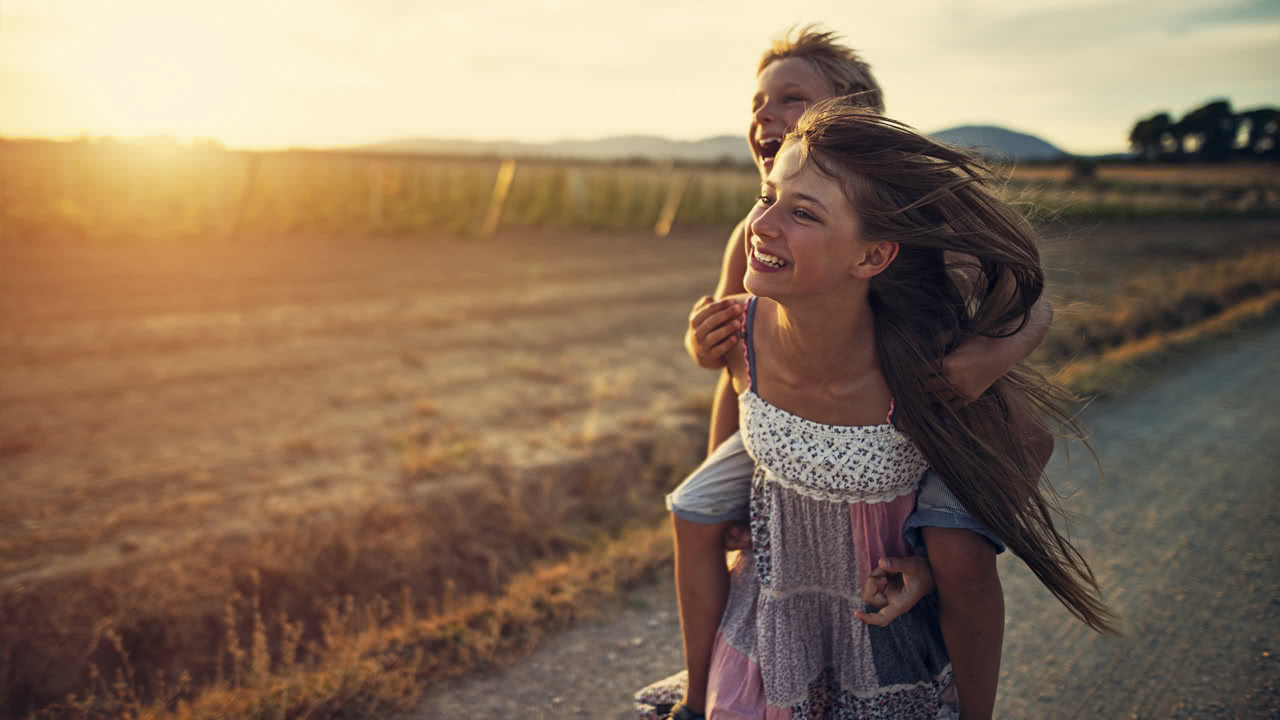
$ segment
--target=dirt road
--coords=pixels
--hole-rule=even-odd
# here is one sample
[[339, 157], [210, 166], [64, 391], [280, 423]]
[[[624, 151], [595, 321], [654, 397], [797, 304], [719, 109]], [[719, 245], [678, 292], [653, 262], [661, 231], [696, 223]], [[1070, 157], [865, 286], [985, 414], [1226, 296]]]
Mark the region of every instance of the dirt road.
[[[1084, 414], [1107, 475], [1103, 484], [1087, 454], [1076, 448], [1069, 461], [1060, 446], [1050, 471], [1062, 491], [1075, 492], [1066, 504], [1078, 519], [1071, 531], [1093, 563], [1110, 604], [1123, 616], [1124, 637], [1114, 639], [1097, 636], [1068, 615], [1015, 557], [1003, 556], [1001, 566], [1008, 610], [997, 717], [1010, 718], [1280, 718], [1280, 540], [1280, 383], [1273, 374], [1280, 365], [1280, 323], [1186, 358], [1122, 399], [1096, 404]], [[524, 661], [500, 674], [470, 679], [429, 696], [415, 717], [629, 718], [631, 691], [680, 668], [678, 625], [670, 581], [633, 591], [602, 617], [555, 638]]]

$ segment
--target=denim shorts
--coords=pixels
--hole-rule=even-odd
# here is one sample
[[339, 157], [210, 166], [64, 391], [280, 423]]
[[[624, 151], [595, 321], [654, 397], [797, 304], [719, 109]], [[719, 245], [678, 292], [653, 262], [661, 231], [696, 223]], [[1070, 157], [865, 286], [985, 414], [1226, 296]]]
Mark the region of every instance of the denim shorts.
[[716, 524], [730, 521], [747, 522], [752, 478], [755, 468], [754, 460], [746, 453], [740, 433], [735, 432], [712, 452], [703, 463], [682, 481], [666, 498], [667, 508], [680, 519], [699, 524]]

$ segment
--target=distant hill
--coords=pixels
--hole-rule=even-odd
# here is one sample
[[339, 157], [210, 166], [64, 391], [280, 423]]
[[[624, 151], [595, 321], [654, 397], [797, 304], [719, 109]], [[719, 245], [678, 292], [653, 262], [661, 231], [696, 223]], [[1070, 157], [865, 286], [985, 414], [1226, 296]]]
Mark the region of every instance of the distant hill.
[[655, 160], [673, 159], [690, 162], [717, 162], [723, 160], [748, 164], [752, 161], [745, 137], [724, 135], [693, 141], [677, 141], [658, 136], [632, 135], [590, 140], [568, 140], [540, 143], [513, 142], [509, 141], [487, 142], [422, 138], [393, 140], [355, 148], [360, 151], [394, 153], [446, 154], [459, 155], [505, 155], [598, 160], [622, 160], [636, 158]]
[[[695, 141], [678, 141], [651, 135], [630, 135], [591, 140], [567, 140], [539, 143], [506, 141], [488, 142], [426, 138], [397, 139], [354, 148], [363, 152], [447, 155], [494, 155], [612, 161], [634, 159], [657, 161], [673, 159], [685, 162], [711, 163], [725, 161], [750, 165], [751, 157], [744, 137], [732, 135], [717, 136]], [[1055, 160], [1067, 155], [1062, 150], [1037, 137], [995, 126], [961, 126], [933, 133], [934, 137], [952, 144], [977, 148], [984, 153], [1021, 161]]]
[[1001, 159], [1023, 161], [1044, 161], [1060, 159], [1067, 155], [1064, 151], [1048, 142], [1033, 135], [1013, 131], [997, 126], [960, 126], [937, 132], [931, 134], [934, 138], [950, 144], [973, 148], [987, 156]]

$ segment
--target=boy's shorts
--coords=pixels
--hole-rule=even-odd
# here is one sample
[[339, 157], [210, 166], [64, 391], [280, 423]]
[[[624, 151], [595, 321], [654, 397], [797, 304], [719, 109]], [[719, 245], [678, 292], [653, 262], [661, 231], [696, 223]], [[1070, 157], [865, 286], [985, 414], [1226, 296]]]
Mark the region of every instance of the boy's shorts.
[[666, 498], [667, 509], [680, 519], [699, 524], [716, 524], [729, 521], [746, 522], [749, 516], [748, 512], [751, 484], [755, 468], [754, 460], [746, 453], [740, 433], [736, 432], [723, 442], [678, 486]]
[[[735, 432], [712, 452], [703, 463], [666, 497], [667, 508], [680, 519], [699, 524], [716, 524], [730, 521], [747, 522], [752, 477], [755, 469], [754, 462], [745, 450], [740, 433]], [[927, 554], [922, 535], [922, 527], [938, 527], [969, 530], [979, 534], [991, 543], [999, 554], [1005, 550], [1004, 543], [970, 515], [948, 489], [936, 473], [926, 470], [917, 497], [915, 509], [905, 522], [903, 534], [914, 552], [921, 555]]]

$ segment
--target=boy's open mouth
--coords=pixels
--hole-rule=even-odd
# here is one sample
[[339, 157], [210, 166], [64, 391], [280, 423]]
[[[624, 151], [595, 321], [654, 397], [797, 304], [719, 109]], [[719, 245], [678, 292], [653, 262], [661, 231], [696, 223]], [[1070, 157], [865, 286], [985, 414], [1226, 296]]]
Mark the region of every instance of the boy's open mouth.
[[757, 155], [763, 163], [771, 165], [781, 146], [782, 142], [782, 137], [772, 137], [770, 138], [762, 138], [753, 142]]

